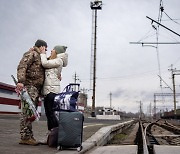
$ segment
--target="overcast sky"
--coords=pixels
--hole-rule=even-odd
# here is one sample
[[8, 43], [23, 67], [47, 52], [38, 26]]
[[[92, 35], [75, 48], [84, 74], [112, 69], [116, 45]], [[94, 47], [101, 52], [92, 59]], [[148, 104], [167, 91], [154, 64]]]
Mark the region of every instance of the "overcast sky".
[[[112, 106], [123, 111], [137, 112], [139, 109], [139, 101], [143, 102], [143, 109], [146, 113], [151, 102], [153, 107], [154, 93], [171, 92], [170, 88], [160, 88], [160, 80], [158, 76], [160, 73], [163, 80], [162, 87], [167, 87], [166, 84], [172, 88], [172, 83], [170, 67], [172, 63], [174, 68], [180, 71], [180, 53], [179, 55], [180, 44], [158, 45], [158, 51], [155, 47], [149, 46], [143, 47], [137, 44], [130, 44], [130, 42], [157, 42], [156, 31], [152, 26], [151, 21], [145, 17], [148, 16], [156, 21], [158, 19], [160, 0], [103, 0], [102, 10], [98, 11], [97, 30], [97, 69], [96, 92], [96, 106], [103, 106], [108, 107], [110, 104], [110, 92], [112, 92]], [[9, 84], [14, 84], [10, 76], [12, 74], [16, 75], [16, 69], [19, 62], [22, 57], [23, 53], [33, 46], [37, 39], [44, 39], [48, 44], [48, 54], [55, 45], [64, 45], [68, 46], [67, 51], [69, 55], [69, 63], [67, 67], [63, 69], [61, 86], [61, 90], [69, 83], [74, 81], [73, 77], [75, 72], [80, 80], [81, 88], [90, 89], [90, 68], [92, 25], [92, 11], [90, 8], [90, 0], [0, 0], [0, 49], [1, 55], [0, 66], [0, 81]], [[180, 0], [162, 0], [164, 9], [161, 23], [176, 32], [180, 34]], [[180, 42], [180, 37], [160, 26], [158, 38], [159, 42]], [[157, 104], [158, 109], [173, 108], [173, 99], [167, 97], [163, 98], [159, 97], [158, 100], [164, 99], [165, 102], [159, 101]], [[179, 92], [180, 76], [175, 75], [176, 87], [176, 92]], [[87, 91], [88, 97], [88, 105], [91, 105], [91, 101], [92, 91]], [[153, 23], [156, 28], [157, 24]]]

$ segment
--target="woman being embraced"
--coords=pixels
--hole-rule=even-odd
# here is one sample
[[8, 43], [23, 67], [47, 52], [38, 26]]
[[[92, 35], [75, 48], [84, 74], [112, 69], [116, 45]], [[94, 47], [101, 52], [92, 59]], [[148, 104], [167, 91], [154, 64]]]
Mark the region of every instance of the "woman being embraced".
[[53, 110], [53, 106], [54, 98], [56, 95], [56, 94], [60, 93], [60, 88], [61, 74], [62, 68], [67, 66], [68, 60], [68, 55], [66, 52], [67, 47], [58, 45], [54, 47], [54, 48], [51, 52], [51, 54], [49, 58], [47, 58], [46, 53], [47, 52], [42, 52], [40, 55], [42, 64], [45, 69], [45, 79], [43, 88], [44, 102], [45, 113], [47, 118], [47, 123], [48, 129], [50, 132], [52, 128], [58, 127], [58, 122]]

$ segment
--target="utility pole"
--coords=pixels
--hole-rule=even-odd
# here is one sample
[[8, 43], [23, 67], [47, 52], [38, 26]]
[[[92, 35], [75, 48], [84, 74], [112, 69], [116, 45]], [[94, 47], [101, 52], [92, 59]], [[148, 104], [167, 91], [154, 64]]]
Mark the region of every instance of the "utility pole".
[[180, 72], [180, 70], [173, 69], [173, 65], [171, 65], [171, 69], [168, 69], [171, 71], [172, 75], [173, 91], [174, 105], [174, 115], [176, 119], [176, 95], [175, 82], [175, 75], [180, 75], [180, 73], [176, 73], [179, 72]]
[[141, 101], [135, 101], [139, 103], [139, 110], [140, 116], [139, 114], [140, 121], [142, 118], [142, 105]]
[[150, 120], [152, 120], [152, 106], [150, 101], [150, 110], [149, 108], [150, 112]]
[[142, 119], [142, 104], [140, 100], [140, 119]]
[[[78, 79], [80, 82], [80, 80], [77, 75], [75, 71], [75, 75], [73, 77], [75, 85], [77, 82]], [[76, 86], [74, 86], [74, 90], [76, 91]]]
[[154, 111], [153, 109], [154, 113], [154, 117], [156, 120], [156, 94], [154, 94]]
[[110, 94], [110, 109], [112, 109], [112, 93], [110, 92], [109, 96]]
[[77, 75], [75, 71], [75, 75], [73, 77], [75, 85], [77, 82], [77, 80], [79, 80]]
[[93, 90], [92, 103], [92, 107], [91, 116], [93, 117], [97, 116], [95, 114], [95, 100], [96, 96], [95, 98], [96, 86], [96, 42], [97, 36], [96, 38], [97, 32], [97, 10], [101, 10], [102, 8], [102, 1], [96, 0], [95, 1], [90, 3], [91, 10], [93, 11], [95, 16], [93, 17], [95, 18], [94, 22], [95, 20], [94, 25], [94, 37], [93, 35], [94, 39], [94, 46], [93, 50], [94, 48], [93, 65]]
[[174, 105], [174, 114], [176, 117], [176, 96], [175, 83], [175, 74], [173, 73], [173, 69], [172, 71], [172, 79], [173, 87], [173, 91]]

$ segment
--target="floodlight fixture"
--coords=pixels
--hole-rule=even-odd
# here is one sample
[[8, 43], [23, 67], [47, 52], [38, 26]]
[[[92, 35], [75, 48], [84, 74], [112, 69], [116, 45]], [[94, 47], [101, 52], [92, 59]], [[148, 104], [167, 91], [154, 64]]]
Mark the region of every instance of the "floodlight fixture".
[[93, 1], [95, 2], [90, 2], [90, 6], [92, 10], [101, 10], [102, 8], [102, 1], [98, 0]]

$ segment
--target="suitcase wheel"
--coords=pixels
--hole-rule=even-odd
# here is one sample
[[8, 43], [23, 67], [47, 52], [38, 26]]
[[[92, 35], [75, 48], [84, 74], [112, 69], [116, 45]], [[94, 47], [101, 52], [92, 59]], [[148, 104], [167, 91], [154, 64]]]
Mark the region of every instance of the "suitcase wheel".
[[63, 150], [62, 146], [58, 146], [57, 148], [58, 152], [59, 150]]
[[81, 146], [77, 148], [78, 153], [79, 152], [84, 148]]

